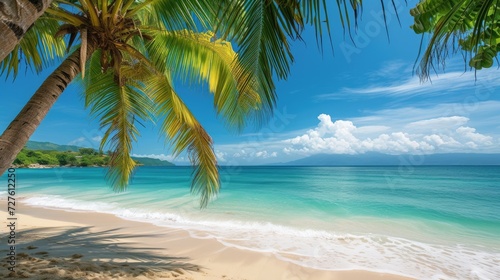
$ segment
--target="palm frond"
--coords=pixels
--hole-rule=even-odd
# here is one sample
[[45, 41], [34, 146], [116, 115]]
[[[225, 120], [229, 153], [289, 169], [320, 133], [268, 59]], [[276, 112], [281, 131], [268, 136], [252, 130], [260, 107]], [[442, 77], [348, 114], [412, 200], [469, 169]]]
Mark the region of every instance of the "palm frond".
[[218, 114], [223, 116], [228, 127], [241, 129], [249, 122], [254, 121], [258, 123], [267, 118], [271, 108], [263, 108], [258, 86], [255, 82], [251, 87], [246, 87], [243, 92], [238, 91], [241, 86], [242, 81], [237, 79], [241, 67], [230, 42], [220, 40], [213, 40], [214, 34], [210, 32], [204, 33], [196, 33], [186, 30], [173, 32], [163, 31], [149, 31], [149, 35], [155, 39], [148, 45], [148, 51], [150, 58], [160, 72], [171, 72], [176, 76], [188, 82], [208, 83], [209, 89], [214, 95], [214, 106]]
[[500, 19], [499, 4], [497, 0], [455, 0], [447, 1], [425, 0], [417, 4], [410, 12], [414, 19], [414, 24], [411, 28], [417, 33], [432, 33], [429, 42], [423, 55], [417, 70], [421, 78], [425, 80], [429, 78], [430, 71], [435, 68], [435, 63], [444, 67], [445, 61], [449, 54], [461, 51], [465, 52], [464, 58], [470, 57], [469, 66], [478, 70], [484, 67], [492, 67], [494, 59], [500, 49], [500, 33], [498, 27], [498, 22]]
[[122, 190], [128, 185], [129, 179], [133, 171], [136, 164], [130, 155], [132, 150], [132, 143], [137, 140], [139, 132], [136, 126], [136, 119], [150, 120], [151, 116], [150, 112], [154, 110], [150, 99], [141, 91], [142, 85], [141, 81], [144, 77], [141, 72], [142, 68], [139, 64], [131, 64], [124, 63], [121, 70], [124, 77], [127, 77], [127, 83], [122, 86], [115, 81], [115, 76], [112, 70], [105, 73], [99, 73], [100, 67], [94, 67], [99, 64], [100, 57], [100, 53], [95, 51], [90, 60], [86, 78], [84, 82], [86, 84], [85, 93], [85, 105], [90, 108], [90, 114], [99, 117], [101, 129], [106, 129], [101, 144], [101, 149], [107, 146], [113, 152], [109, 163], [110, 167], [107, 176], [115, 190]]
[[[301, 34], [306, 24], [314, 26], [319, 46], [323, 45], [322, 38], [327, 34], [331, 44], [331, 31], [326, 0], [307, 0], [303, 1], [291, 0], [276, 1], [258, 0], [254, 1], [232, 0], [221, 0], [216, 7], [216, 18], [212, 20], [217, 23], [215, 30], [216, 34], [235, 42], [238, 47], [238, 61], [240, 65], [236, 80], [241, 81], [238, 90], [243, 91], [254, 82], [260, 86], [260, 95], [265, 108], [273, 108], [276, 102], [274, 78], [286, 79], [290, 71], [290, 66], [294, 60], [290, 46], [291, 40], [301, 39]], [[357, 21], [361, 4], [359, 0], [344, 1], [338, 0], [337, 2], [342, 25], [346, 29], [350, 29], [350, 23], [349, 12], [354, 11], [354, 20]]]
[[56, 57], [62, 57], [65, 55], [66, 47], [64, 40], [54, 37], [60, 26], [57, 21], [42, 15], [26, 33], [14, 50], [2, 61], [0, 63], [0, 70], [7, 75], [12, 74], [14, 78], [17, 76], [19, 69], [19, 64], [24, 61], [27, 66], [30, 65], [38, 72], [51, 65]]
[[179, 155], [183, 151], [187, 150], [191, 161], [194, 167], [191, 189], [193, 192], [201, 195], [200, 207], [205, 207], [211, 199], [215, 197], [219, 190], [220, 183], [216, 157], [213, 148], [212, 139], [172, 88], [168, 76], [161, 74], [151, 76], [151, 78], [147, 83], [149, 87], [148, 93], [156, 105], [156, 113], [159, 118], [163, 119], [160, 129], [170, 140], [173, 145], [173, 151], [175, 155]]
[[213, 18], [214, 9], [214, 5], [213, 1], [185, 0], [181, 1], [161, 0], [146, 0], [141, 3], [139, 3], [133, 7], [129, 14], [136, 14], [143, 18], [149, 18], [149, 26], [157, 26], [164, 27], [169, 30], [178, 30], [185, 29], [196, 30], [199, 28], [208, 29], [210, 20]]
[[[61, 8], [61, 6], [56, 4], [58, 2], [54, 2], [52, 6], [46, 10], [46, 14], [51, 18], [62, 22], [65, 22], [74, 26], [80, 26], [85, 24], [86, 20], [87, 19], [79, 14], [76, 14], [69, 12], [65, 9]], [[84, 10], [83, 7], [82, 10]]]
[[[301, 1], [300, 6], [298, 12], [300, 16], [300, 20], [305, 23], [313, 25], [316, 33], [316, 39], [318, 44], [322, 49], [323, 43], [324, 31], [324, 26], [326, 26], [327, 32], [326, 32], [330, 41], [330, 44], [332, 44], [330, 21], [328, 14], [326, 11], [327, 7], [326, 0], [308, 0], [304, 1]], [[350, 27], [349, 13], [347, 9], [347, 1], [336, 1], [340, 20], [340, 22], [344, 30], [346, 24]], [[352, 6], [357, 8], [357, 0], [355, 1], [351, 1]], [[356, 9], [354, 9], [356, 19], [358, 14]], [[341, 2], [344, 2], [344, 5], [341, 5]], [[348, 28], [348, 29], [350, 33], [350, 28]]]
[[238, 51], [238, 59], [241, 66], [237, 74], [236, 79], [240, 81], [239, 91], [244, 92], [254, 82], [259, 85], [264, 106], [268, 108], [273, 108], [276, 102], [275, 85], [273, 79], [274, 74], [281, 79], [285, 79], [288, 75], [293, 58], [287, 37], [291, 31], [300, 29], [296, 21], [292, 21], [290, 25], [285, 23], [279, 8], [275, 3], [263, 0], [256, 1], [223, 1], [225, 6], [221, 7], [222, 14], [218, 15], [220, 22], [230, 22], [232, 25], [218, 26], [218, 31], [229, 39], [234, 40], [240, 49]]

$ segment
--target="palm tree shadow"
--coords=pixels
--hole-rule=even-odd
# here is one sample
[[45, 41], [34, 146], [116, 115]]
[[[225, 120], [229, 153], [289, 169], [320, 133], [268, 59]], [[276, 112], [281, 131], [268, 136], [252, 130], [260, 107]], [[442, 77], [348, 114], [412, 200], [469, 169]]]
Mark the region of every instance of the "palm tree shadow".
[[[3, 268], [0, 274], [1, 279], [9, 277], [14, 279], [35, 277], [42, 279], [68, 280], [77, 279], [93, 279], [97, 276], [101, 279], [128, 278], [143, 276], [150, 278], [158, 278], [162, 277], [169, 278], [176, 277], [191, 271], [199, 271], [202, 267], [189, 263], [189, 258], [169, 256], [164, 253], [165, 249], [142, 247], [137, 246], [133, 241], [142, 238], [165, 238], [165, 234], [128, 234], [120, 233], [120, 228], [99, 231], [91, 230], [93, 227], [49, 227], [24, 230], [15, 234], [20, 243], [16, 244], [16, 256], [15, 273], [8, 269], [12, 265], [8, 263], [8, 256], [2, 263]], [[10, 250], [1, 248], [0, 255], [5, 256]], [[7, 237], [2, 237], [1, 244], [7, 244]]]

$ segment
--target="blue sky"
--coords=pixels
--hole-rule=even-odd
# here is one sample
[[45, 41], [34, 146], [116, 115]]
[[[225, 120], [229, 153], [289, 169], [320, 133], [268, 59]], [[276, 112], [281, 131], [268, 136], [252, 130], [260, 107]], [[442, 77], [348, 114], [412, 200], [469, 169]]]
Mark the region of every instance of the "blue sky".
[[[388, 13], [390, 39], [387, 38], [379, 3], [368, 3], [363, 12], [363, 17], [353, 38], [354, 42], [344, 38], [340, 29], [334, 29], [334, 54], [326, 47], [324, 53], [319, 52], [312, 29], [304, 34], [305, 43], [296, 41], [293, 45], [295, 60], [289, 80], [277, 82], [278, 102], [275, 117], [265, 126], [258, 129], [250, 127], [240, 134], [227, 130], [222, 121], [214, 114], [212, 96], [202, 87], [178, 85], [177, 90], [213, 138], [220, 164], [230, 165], [284, 162], [319, 153], [363, 153], [372, 151], [391, 154], [412, 153], [476, 152], [481, 153], [500, 152], [500, 96], [496, 93], [500, 88], [499, 70], [495, 68], [479, 71], [475, 81], [474, 72], [464, 71], [464, 63], [459, 54], [447, 60], [446, 71], [432, 77], [432, 82], [421, 83], [418, 77], [412, 72], [421, 38], [409, 29], [412, 20], [408, 13], [410, 7], [398, 4], [401, 27], [392, 12]], [[47, 141], [59, 144], [71, 144], [98, 148], [103, 132], [99, 130], [98, 121], [91, 118], [85, 109], [78, 85], [74, 82], [60, 98], [30, 140]], [[48, 69], [38, 76], [28, 70], [13, 82], [9, 79], [0, 79], [0, 94], [2, 98], [0, 114], [0, 130], [4, 130], [52, 69]], [[133, 154], [172, 160], [171, 151], [152, 123], [147, 125], [141, 131], [141, 137], [134, 147]], [[187, 163], [185, 156], [181, 155], [173, 161], [179, 164]]]

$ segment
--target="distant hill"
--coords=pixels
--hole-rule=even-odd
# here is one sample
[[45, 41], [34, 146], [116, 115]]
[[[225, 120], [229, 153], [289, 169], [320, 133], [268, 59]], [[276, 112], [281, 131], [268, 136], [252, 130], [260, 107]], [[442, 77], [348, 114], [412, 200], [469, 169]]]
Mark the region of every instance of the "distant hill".
[[132, 159], [136, 161], [145, 166], [175, 166], [175, 164], [171, 163], [171, 162], [153, 158], [141, 157], [132, 157]]
[[500, 154], [456, 153], [436, 154], [424, 155], [390, 155], [378, 153], [366, 153], [364, 154], [349, 155], [341, 154], [319, 154], [282, 164], [285, 165], [305, 165], [328, 166], [345, 166], [368, 165], [409, 165], [413, 164], [418, 165], [500, 165]]
[[[25, 147], [31, 150], [54, 151], [59, 151], [64, 152], [68, 151], [77, 152], [83, 147], [72, 145], [60, 145], [48, 142], [28, 141]], [[145, 166], [174, 166], [174, 164], [170, 162], [152, 158], [142, 157], [131, 157], [136, 161]]]
[[81, 147], [76, 146], [72, 145], [60, 145], [48, 142], [47, 142], [28, 141], [28, 142], [25, 147], [32, 150], [37, 150], [58, 151], [69, 151], [78, 152]]

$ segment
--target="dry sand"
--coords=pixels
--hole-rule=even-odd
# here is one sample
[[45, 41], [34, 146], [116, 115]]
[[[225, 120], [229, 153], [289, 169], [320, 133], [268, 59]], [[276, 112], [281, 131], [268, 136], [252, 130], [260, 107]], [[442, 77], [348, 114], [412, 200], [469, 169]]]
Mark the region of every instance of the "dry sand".
[[24, 205], [18, 205], [16, 211], [16, 261], [15, 274], [8, 270], [9, 265], [5, 257], [9, 250], [6, 234], [7, 225], [6, 200], [0, 201], [2, 211], [0, 217], [2, 224], [0, 247], [1, 262], [0, 279], [45, 279], [49, 280], [70, 279], [177, 279], [209, 280], [216, 279], [250, 280], [309, 279], [313, 280], [354, 279], [409, 279], [401, 276], [364, 271], [326, 271], [307, 268], [277, 259], [271, 254], [226, 247], [214, 239], [194, 239], [186, 231], [155, 226], [150, 224], [124, 220], [111, 215], [97, 213], [71, 212], [31, 207]]

